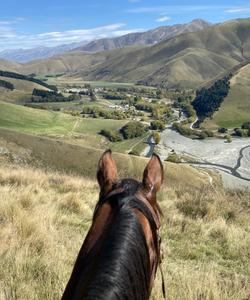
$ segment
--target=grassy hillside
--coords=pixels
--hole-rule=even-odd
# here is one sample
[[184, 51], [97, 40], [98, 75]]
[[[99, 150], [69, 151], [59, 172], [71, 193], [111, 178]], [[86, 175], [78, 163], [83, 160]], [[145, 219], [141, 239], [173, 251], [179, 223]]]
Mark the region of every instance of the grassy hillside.
[[[45, 60], [41, 60], [33, 61], [24, 65], [21, 71], [26, 74], [35, 73], [40, 75], [64, 73], [70, 73], [68, 74], [74, 73], [80, 70], [89, 70], [92, 65], [96, 65], [106, 60], [119, 53], [120, 49], [118, 50], [106, 51], [106, 52], [91, 54], [83, 52], [72, 52], [50, 58]], [[139, 47], [130, 47], [122, 50], [124, 54], [138, 48]]]
[[139, 81], [146, 82], [150, 84], [158, 84], [163, 81], [168, 87], [196, 87], [209, 81], [218, 76], [223, 74], [237, 65], [250, 58], [250, 19], [244, 19], [227, 22], [213, 26], [199, 32], [183, 34], [172, 38], [150, 47], [130, 47], [116, 50], [100, 52], [95, 54], [75, 53], [69, 53], [43, 61], [33, 62], [25, 65], [21, 71], [28, 73], [34, 72], [38, 74], [55, 73], [67, 73], [88, 80], [127, 82], [135, 82]]
[[0, 59], [0, 70], [9, 71], [15, 72], [16, 71], [21, 67], [21, 64], [15, 62], [7, 61], [9, 60]]
[[250, 19], [228, 22], [194, 33], [184, 34], [162, 42], [152, 47], [134, 51], [134, 54], [123, 55], [99, 65], [93, 68], [90, 73], [82, 72], [83, 76], [87, 76], [93, 79], [134, 80], [142, 79], [156, 84], [164, 80], [170, 86], [177, 83], [180, 86], [196, 86], [231, 68], [250, 56], [250, 41], [249, 37], [250, 29]]
[[[45, 136], [56, 139], [62, 143], [65, 142], [75, 145], [98, 149], [109, 148], [122, 153], [127, 153], [135, 146], [145, 139], [147, 135], [141, 137], [130, 139], [115, 143], [112, 143], [98, 133], [103, 129], [112, 130], [116, 130], [122, 127], [128, 120], [119, 120], [99, 119], [75, 117], [59, 112], [54, 112], [26, 107], [3, 102], [0, 102], [0, 128], [6, 129], [10, 129], [9, 134], [17, 137], [17, 139], [21, 139], [21, 133], [28, 133], [34, 135]], [[32, 135], [27, 138], [32, 140]]]
[[[29, 101], [30, 99], [34, 88], [42, 90], [47, 90], [49, 89], [37, 83], [29, 81], [30, 80], [24, 80], [12, 78], [10, 77], [0, 76], [0, 80], [3, 80], [12, 83], [14, 86], [14, 90], [12, 91], [2, 87], [0, 87], [0, 101], [3, 101], [12, 103], [23, 104]], [[1, 61], [0, 64], [0, 70], [2, 70], [1, 67]], [[9, 71], [13, 69], [9, 69], [5, 71]]]
[[[82, 177], [14, 165], [0, 160], [0, 216], [1, 222], [0, 235], [1, 239], [0, 252], [0, 298], [5, 300], [48, 299], [59, 299], [71, 272], [74, 261], [90, 225], [94, 206], [98, 198], [98, 189], [96, 181]], [[162, 233], [164, 254], [163, 269], [165, 276], [168, 299], [176, 299], [196, 300], [205, 299], [224, 300], [247, 299], [250, 293], [250, 270], [249, 199], [249, 194], [224, 193], [217, 185], [216, 192], [207, 182], [205, 176], [190, 168], [182, 166], [177, 167], [170, 163], [165, 166], [166, 178], [163, 189], [158, 199], [164, 214], [164, 225]], [[153, 300], [161, 300], [161, 279], [158, 273], [152, 296]], [[141, 177], [141, 173], [146, 164], [146, 159], [134, 158], [137, 177]], [[92, 150], [86, 158], [86, 164], [91, 160], [93, 177], [100, 153], [94, 158]], [[129, 156], [115, 155], [120, 171], [122, 166], [127, 166]], [[90, 167], [82, 164], [83, 169]]]
[[116, 129], [122, 126], [126, 121], [109, 120], [99, 119], [87, 119], [75, 117], [66, 114], [35, 109], [27, 107], [19, 106], [7, 103], [0, 102], [0, 127], [5, 128], [13, 129], [17, 131], [23, 132], [27, 132], [36, 134], [53, 135], [63, 135], [76, 133], [97, 134], [100, 130], [104, 128], [109, 129]]
[[26, 80], [22, 80], [6, 77], [0, 76], [0, 79], [3, 80], [10, 82], [13, 84], [16, 90], [23, 91], [31, 94], [34, 88], [40, 89], [43, 90], [48, 90], [47, 88], [36, 83]]
[[213, 127], [219, 126], [220, 127], [232, 128], [239, 127], [245, 122], [250, 121], [250, 63], [240, 69], [237, 74], [233, 76], [230, 82], [230, 91], [228, 96], [224, 100], [218, 112], [216, 112], [212, 120], [207, 120], [205, 123], [206, 126]]

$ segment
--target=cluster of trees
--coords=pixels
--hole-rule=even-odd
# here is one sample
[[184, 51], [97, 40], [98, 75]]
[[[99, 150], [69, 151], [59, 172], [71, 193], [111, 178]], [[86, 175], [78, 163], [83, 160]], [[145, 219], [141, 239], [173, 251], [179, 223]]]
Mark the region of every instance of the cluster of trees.
[[35, 103], [54, 102], [65, 102], [78, 100], [82, 99], [80, 98], [82, 97], [76, 94], [73, 94], [67, 97], [66, 97], [62, 94], [55, 91], [42, 90], [38, 89], [34, 89], [32, 93], [32, 95], [31, 102]]
[[190, 103], [186, 103], [181, 106], [181, 107], [186, 114], [189, 119], [189, 122], [194, 122], [196, 117], [196, 113], [193, 107]]
[[146, 126], [139, 122], [135, 121], [130, 121], [132, 122], [129, 122], [124, 126], [120, 129], [120, 131], [124, 139], [129, 139], [141, 136], [149, 129]]
[[183, 124], [176, 122], [174, 123], [173, 124], [173, 128], [178, 131], [181, 135], [188, 136], [195, 136], [199, 138], [200, 139], [204, 139], [208, 137], [213, 137], [214, 135], [212, 131], [207, 130], [201, 131], [193, 130], [189, 128], [184, 126]]
[[223, 134], [227, 132], [228, 130], [228, 129], [224, 127], [220, 127], [219, 129], [218, 127], [218, 132]]
[[203, 119], [207, 117], [211, 117], [216, 110], [218, 110], [225, 97], [227, 96], [230, 88], [230, 83], [229, 81], [231, 77], [231, 75], [229, 75], [220, 80], [218, 80], [209, 88], [201, 88], [203, 89], [197, 91], [196, 93], [196, 97], [192, 103], [193, 106], [199, 118]]
[[125, 125], [118, 131], [119, 130], [108, 130], [104, 129], [100, 131], [100, 135], [101, 134], [108, 138], [110, 141], [115, 142], [120, 141], [124, 139], [129, 139], [141, 136], [148, 130], [148, 127], [147, 127], [141, 123], [136, 121], [133, 121], [129, 122]]
[[86, 114], [90, 115], [94, 118], [100, 118], [109, 119], [120, 120], [125, 119], [129, 116], [124, 112], [120, 111], [116, 111], [104, 109], [97, 107], [84, 107], [81, 113], [81, 114], [85, 115]]
[[150, 128], [153, 130], [163, 130], [165, 127], [165, 123], [163, 121], [159, 120], [153, 120], [150, 124]]
[[100, 134], [104, 136], [110, 140], [112, 142], [117, 142], [122, 140], [122, 137], [120, 133], [118, 132], [120, 131], [114, 130], [110, 130], [102, 129], [100, 132]]
[[250, 128], [250, 122], [247, 122], [243, 123], [241, 127], [242, 129], [246, 129], [249, 130]]
[[141, 100], [135, 103], [134, 104], [134, 105], [137, 110], [141, 110], [146, 112], [150, 112], [152, 117], [153, 118], [157, 120], [164, 120], [165, 116], [169, 117], [171, 114], [171, 110], [168, 106], [156, 103], [150, 103]]
[[246, 122], [242, 124], [241, 128], [234, 128], [234, 135], [241, 137], [245, 137], [250, 136], [250, 122]]
[[30, 76], [28, 76], [21, 74], [13, 72], [5, 71], [0, 70], [0, 76], [11, 78], [22, 80], [25, 80], [33, 82], [45, 87], [52, 90], [57, 91], [57, 87], [53, 85], [49, 85], [43, 81]]
[[15, 88], [13, 84], [9, 82], [4, 80], [0, 80], [0, 87], [3, 87], [10, 90], [14, 90]]
[[104, 98], [110, 100], [121, 100], [125, 97], [123, 95], [116, 93], [106, 93], [108, 94], [104, 94], [103, 97]]

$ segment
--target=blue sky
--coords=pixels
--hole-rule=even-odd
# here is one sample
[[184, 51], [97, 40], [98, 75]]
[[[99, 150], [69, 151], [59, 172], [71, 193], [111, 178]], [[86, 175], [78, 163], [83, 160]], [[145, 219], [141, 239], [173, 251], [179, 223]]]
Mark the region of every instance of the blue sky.
[[231, 1], [219, 0], [202, 1], [194, 0], [187, 1], [175, 0], [165, 1], [161, 0], [157, 1], [149, 0], [75, 0], [44, 0], [40, 1], [30, 0], [9, 0], [1, 2], [0, 21], [0, 50], [12, 48], [30, 48], [42, 45], [45, 46], [54, 46], [62, 44], [95, 39], [105, 37], [113, 37], [136, 31], [143, 31], [163, 25], [169, 25], [188, 22], [196, 18], [202, 18], [214, 23], [221, 22], [230, 19], [250, 17], [250, 5], [249, 1], [239, 1], [235, 0]]

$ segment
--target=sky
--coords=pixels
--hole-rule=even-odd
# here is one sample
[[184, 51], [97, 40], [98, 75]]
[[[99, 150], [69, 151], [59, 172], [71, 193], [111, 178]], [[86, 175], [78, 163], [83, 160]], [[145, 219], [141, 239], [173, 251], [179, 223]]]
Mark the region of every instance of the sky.
[[89, 41], [100, 38], [109, 37], [114, 37], [133, 32], [144, 31], [161, 26], [185, 23], [197, 18], [201, 18], [213, 23], [217, 23], [232, 19], [250, 17], [250, 1], [226, 0], [210, 0], [205, 1], [191, 0], [187, 1], [175, 0], [164, 1], [160, 0], [83, 0], [44, 0], [40, 1], [30, 0], [9, 0], [1, 2], [0, 19], [0, 51], [7, 49], [30, 48], [41, 46], [53, 47], [58, 45], [84, 41]]

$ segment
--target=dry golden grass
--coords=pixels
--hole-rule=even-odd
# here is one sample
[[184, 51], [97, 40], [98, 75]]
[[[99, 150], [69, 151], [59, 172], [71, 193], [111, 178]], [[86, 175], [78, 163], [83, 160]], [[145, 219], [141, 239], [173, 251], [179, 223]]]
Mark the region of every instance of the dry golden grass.
[[[90, 225], [93, 209], [98, 198], [98, 187], [95, 181], [83, 178], [10, 165], [0, 166], [0, 296], [0, 300], [53, 299], [59, 299], [71, 272], [74, 261], [88, 229]], [[250, 229], [249, 225], [250, 195], [246, 193], [225, 193], [204, 185], [197, 186], [192, 189], [190, 185], [182, 186], [171, 181], [171, 187], [166, 183], [159, 197], [160, 204], [164, 212], [163, 243], [165, 258], [163, 263], [168, 299], [207, 300], [236, 300], [250, 299]], [[155, 300], [162, 299], [161, 290], [161, 279], [158, 273], [152, 297]]]

